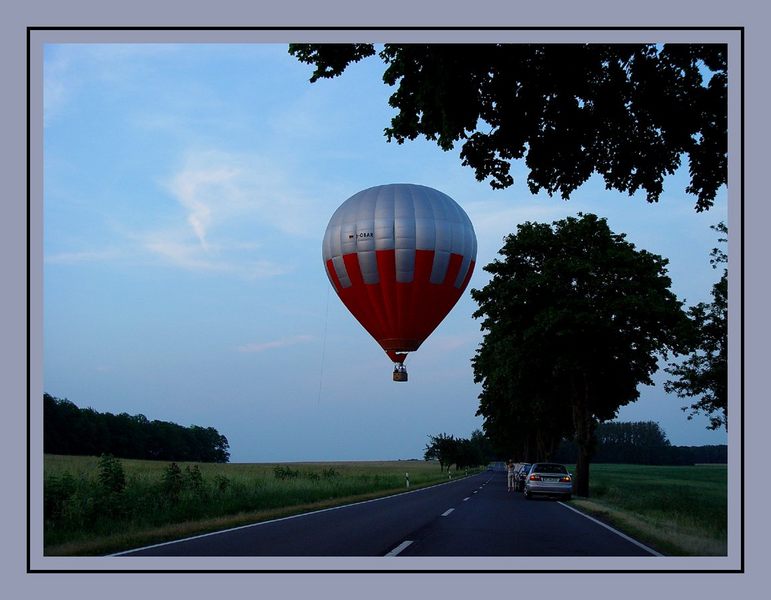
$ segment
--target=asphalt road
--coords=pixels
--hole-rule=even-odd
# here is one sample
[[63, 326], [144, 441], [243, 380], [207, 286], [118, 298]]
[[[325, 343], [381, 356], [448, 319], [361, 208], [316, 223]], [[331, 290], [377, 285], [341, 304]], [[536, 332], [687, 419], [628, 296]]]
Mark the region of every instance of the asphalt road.
[[505, 474], [486, 472], [429, 488], [380, 499], [283, 519], [261, 523], [122, 553], [121, 556], [424, 556], [652, 556], [652, 552], [640, 544], [569, 508], [569, 504], [547, 499], [526, 500], [521, 493], [506, 492]]

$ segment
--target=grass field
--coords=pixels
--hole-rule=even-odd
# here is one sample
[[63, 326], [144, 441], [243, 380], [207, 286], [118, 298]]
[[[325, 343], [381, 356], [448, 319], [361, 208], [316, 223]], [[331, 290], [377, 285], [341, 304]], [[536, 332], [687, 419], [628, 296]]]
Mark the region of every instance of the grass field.
[[[437, 464], [420, 461], [239, 464], [178, 463], [178, 470], [170, 469], [170, 462], [119, 460], [123, 480], [104, 462], [95, 457], [45, 456], [44, 547], [45, 555], [98, 555], [205, 532], [400, 492], [406, 489], [405, 472], [409, 473], [411, 489], [447, 480]], [[727, 516], [727, 473], [725, 465], [684, 467], [596, 464], [591, 466], [590, 499], [574, 498], [570, 505], [592, 514], [667, 555], [721, 556], [726, 554]]]
[[573, 499], [572, 505], [610, 523], [635, 538], [650, 545], [663, 554], [674, 556], [725, 556], [727, 552], [727, 469], [725, 465], [659, 466], [592, 464], [590, 474], [590, 499]]

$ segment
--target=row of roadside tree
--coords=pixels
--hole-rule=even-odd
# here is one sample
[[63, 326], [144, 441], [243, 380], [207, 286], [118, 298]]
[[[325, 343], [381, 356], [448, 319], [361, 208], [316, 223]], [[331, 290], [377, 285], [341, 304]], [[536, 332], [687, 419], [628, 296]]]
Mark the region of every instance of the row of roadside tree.
[[[610, 422], [599, 424], [595, 432], [596, 442], [592, 460], [596, 463], [615, 463], [653, 465], [689, 465], [707, 463], [727, 464], [727, 445], [683, 446], [672, 445], [658, 423], [651, 421], [643, 422]], [[571, 464], [575, 463], [578, 455], [578, 448], [573, 440], [563, 440], [552, 458], [556, 462]]]
[[[660, 425], [652, 421], [638, 422], [610, 422], [599, 424], [595, 432], [596, 444], [593, 453], [593, 462], [653, 465], [727, 464], [727, 445], [683, 446], [672, 445]], [[500, 455], [480, 430], [472, 432], [471, 439], [459, 438], [443, 433], [430, 436], [424, 455], [425, 460], [437, 460], [442, 470], [454, 465], [459, 469], [487, 464], [493, 461], [503, 461], [514, 458], [521, 462], [532, 462], [545, 460], [574, 465], [577, 461], [578, 449], [574, 440], [564, 438], [553, 454], [548, 457], [533, 455], [513, 457]]]

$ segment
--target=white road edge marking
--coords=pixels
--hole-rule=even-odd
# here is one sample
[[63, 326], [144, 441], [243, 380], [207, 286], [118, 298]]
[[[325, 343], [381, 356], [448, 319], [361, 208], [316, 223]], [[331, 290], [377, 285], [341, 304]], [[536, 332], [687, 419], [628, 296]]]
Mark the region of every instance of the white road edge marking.
[[[282, 521], [300, 518], [326, 512], [338, 510], [358, 505], [384, 501], [404, 495], [419, 493], [446, 485], [450, 485], [464, 480], [466, 477], [460, 479], [444, 482], [422, 488], [367, 500], [317, 510], [274, 519], [266, 521], [262, 521], [234, 527], [221, 530], [192, 536], [123, 551], [105, 556], [110, 557], [114, 557], [126, 555], [135, 552], [148, 549], [165, 546], [196, 539], [213, 536], [233, 531], [262, 526]], [[478, 474], [469, 476], [470, 477], [478, 476]]]
[[411, 540], [406, 540], [403, 542], [384, 556], [388, 557], [396, 556], [414, 542]]
[[450, 508], [441, 515], [442, 517], [446, 517], [447, 516], [455, 510], [454, 508]]
[[661, 557], [665, 556], [656, 551], [608, 525], [562, 502], [557, 502], [562, 506], [596, 523], [639, 547], [655, 556]]

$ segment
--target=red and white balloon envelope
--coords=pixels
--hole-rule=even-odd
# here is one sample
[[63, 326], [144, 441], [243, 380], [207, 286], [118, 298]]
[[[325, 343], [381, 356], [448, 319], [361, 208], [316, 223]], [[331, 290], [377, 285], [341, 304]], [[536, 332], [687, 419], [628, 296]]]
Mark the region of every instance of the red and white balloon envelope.
[[328, 277], [345, 306], [382, 347], [395, 364], [394, 381], [407, 381], [407, 374], [403, 364], [407, 353], [416, 350], [446, 316], [462, 295], [472, 275], [476, 260], [477, 242], [471, 221], [462, 208], [449, 196], [429, 187], [411, 184], [390, 184], [366, 189], [347, 199], [332, 215], [324, 236], [322, 252]]

